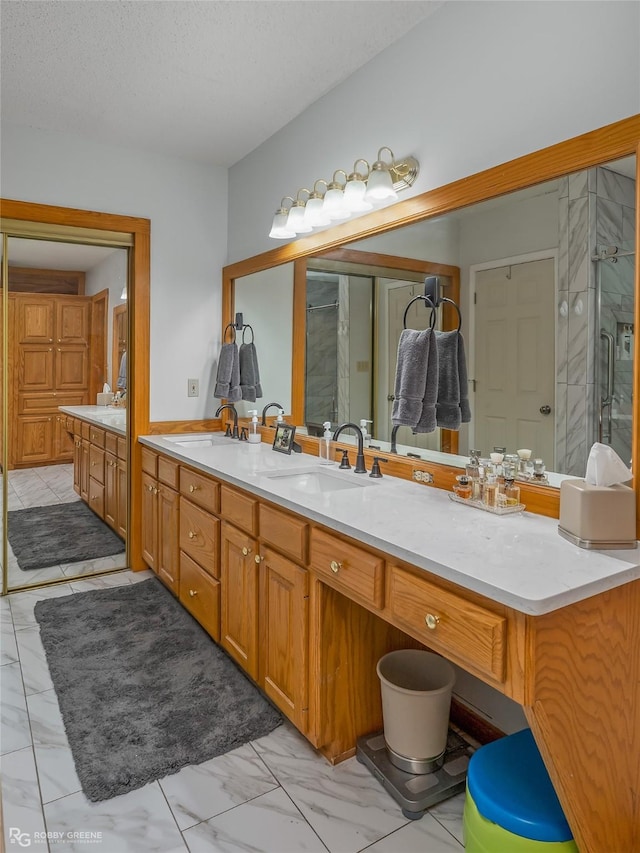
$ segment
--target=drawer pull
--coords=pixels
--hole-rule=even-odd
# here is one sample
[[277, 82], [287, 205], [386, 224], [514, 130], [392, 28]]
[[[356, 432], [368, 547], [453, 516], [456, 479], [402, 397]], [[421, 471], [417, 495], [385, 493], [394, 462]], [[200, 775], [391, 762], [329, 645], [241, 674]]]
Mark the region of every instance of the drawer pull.
[[342, 567], [342, 562], [340, 561], [332, 560], [330, 563], [330, 567], [332, 572], [336, 574], [337, 574]]
[[192, 493], [200, 489], [200, 486], [192, 484], [190, 484], [189, 487], [189, 492]]
[[189, 593], [190, 597], [195, 597], [197, 594], [197, 590], [189, 589]]
[[254, 560], [256, 564], [260, 564], [264, 559], [265, 558], [258, 554], [256, 554], [254, 558]]
[[198, 534], [196, 530], [195, 532], [189, 529], [188, 535], [190, 539], [192, 539], [197, 538]]
[[246, 556], [250, 553], [251, 553], [251, 548], [246, 546], [245, 545], [242, 549], [242, 553], [245, 557]]
[[430, 613], [425, 616], [425, 622], [427, 626], [430, 630], [435, 630], [440, 621], [440, 617]]

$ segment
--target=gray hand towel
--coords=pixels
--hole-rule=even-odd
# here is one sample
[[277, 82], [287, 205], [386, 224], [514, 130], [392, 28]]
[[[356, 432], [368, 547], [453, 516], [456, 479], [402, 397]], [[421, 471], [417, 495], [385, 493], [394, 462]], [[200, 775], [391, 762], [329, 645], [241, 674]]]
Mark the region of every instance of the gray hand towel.
[[460, 397], [461, 423], [467, 423], [471, 421], [471, 412], [468, 397], [468, 380], [464, 342], [462, 334], [458, 332], [458, 369]]
[[218, 362], [216, 385], [214, 391], [214, 397], [226, 400], [230, 402], [238, 402], [241, 398], [240, 382], [239, 359], [238, 348], [235, 342], [231, 343], [226, 343], [222, 345]]
[[254, 342], [240, 345], [239, 355], [240, 373], [240, 385], [243, 400], [253, 402], [262, 396], [256, 348]]
[[459, 430], [461, 423], [460, 394], [460, 385], [458, 365], [458, 342], [459, 334], [457, 330], [444, 332], [436, 331], [436, 336], [438, 355], [438, 393], [436, 407], [436, 414], [437, 426], [443, 428], [451, 430]]
[[[431, 328], [420, 331], [404, 329], [399, 338], [392, 418], [392, 424], [415, 427], [422, 421], [427, 385], [427, 376], [437, 376], [437, 353], [431, 342], [433, 335]], [[424, 421], [426, 426], [428, 418], [427, 404]]]
[[422, 404], [422, 409], [419, 421], [412, 430], [413, 434], [433, 432], [436, 428], [436, 404], [438, 392], [438, 354], [435, 334], [431, 329], [427, 345], [427, 370], [425, 391]]

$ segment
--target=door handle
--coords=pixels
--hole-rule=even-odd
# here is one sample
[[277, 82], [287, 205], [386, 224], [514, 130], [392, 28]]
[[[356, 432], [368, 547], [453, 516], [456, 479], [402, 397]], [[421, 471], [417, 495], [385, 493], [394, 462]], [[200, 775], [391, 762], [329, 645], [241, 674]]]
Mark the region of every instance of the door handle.
[[545, 416], [550, 414], [551, 412], [551, 407], [548, 405], [542, 405], [539, 410], [541, 414], [545, 415]]

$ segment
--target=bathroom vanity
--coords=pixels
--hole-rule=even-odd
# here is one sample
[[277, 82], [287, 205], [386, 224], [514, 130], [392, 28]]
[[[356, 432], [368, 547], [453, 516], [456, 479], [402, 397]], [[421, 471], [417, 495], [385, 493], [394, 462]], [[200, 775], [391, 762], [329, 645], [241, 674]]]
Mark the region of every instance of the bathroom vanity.
[[126, 410], [87, 405], [83, 406], [60, 406], [59, 410], [64, 421], [64, 427], [73, 440], [74, 488], [84, 502], [122, 538], [126, 540], [127, 526], [127, 461]]
[[268, 428], [262, 444], [249, 445], [214, 434], [142, 437], [143, 496], [142, 531], [144, 559], [194, 616], [326, 758], [334, 763], [354, 754], [357, 736], [380, 729], [382, 722], [376, 661], [389, 650], [426, 645], [522, 705], [581, 850], [593, 853], [640, 848], [638, 736], [640, 724], [637, 699], [640, 666], [640, 551], [586, 552], [559, 537], [555, 520], [527, 513], [498, 517], [450, 501], [446, 492], [390, 476], [377, 480], [332, 466], [320, 466], [317, 456], [272, 453]]

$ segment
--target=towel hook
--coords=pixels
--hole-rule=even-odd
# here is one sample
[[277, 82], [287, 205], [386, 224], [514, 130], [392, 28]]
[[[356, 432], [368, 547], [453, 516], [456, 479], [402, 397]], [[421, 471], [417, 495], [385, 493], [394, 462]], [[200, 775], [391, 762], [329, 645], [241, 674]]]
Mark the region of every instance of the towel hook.
[[407, 328], [406, 322], [409, 309], [411, 305], [418, 301], [424, 301], [431, 309], [431, 313], [429, 327], [432, 331], [435, 329], [436, 321], [436, 308], [428, 297], [420, 295], [410, 300], [404, 311], [403, 320], [403, 329]]
[[231, 328], [233, 332], [233, 337], [230, 343], [234, 343], [236, 339], [236, 328], [234, 324], [229, 322], [225, 328], [223, 335], [223, 343], [226, 342], [226, 338], [227, 330]]
[[245, 341], [245, 334], [247, 329], [248, 329], [252, 330], [251, 331], [252, 336], [250, 344], [254, 342], [254, 332], [252, 327], [250, 324], [246, 324], [243, 326], [242, 333], [242, 342], [244, 345]]

